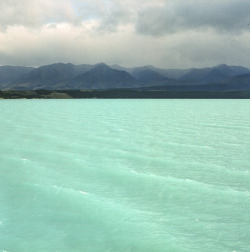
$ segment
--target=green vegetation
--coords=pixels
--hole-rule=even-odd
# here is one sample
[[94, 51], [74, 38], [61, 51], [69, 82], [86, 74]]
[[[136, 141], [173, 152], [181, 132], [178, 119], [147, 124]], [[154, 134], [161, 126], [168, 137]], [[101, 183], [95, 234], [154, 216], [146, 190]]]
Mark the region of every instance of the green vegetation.
[[3, 99], [72, 99], [76, 98], [81, 99], [91, 99], [95, 98], [104, 99], [115, 99], [119, 98], [124, 99], [250, 99], [250, 91], [226, 91], [222, 92], [198, 91], [185, 91], [187, 92], [179, 91], [153, 90], [114, 89], [112, 90], [4, 90], [0, 91], [0, 98]]

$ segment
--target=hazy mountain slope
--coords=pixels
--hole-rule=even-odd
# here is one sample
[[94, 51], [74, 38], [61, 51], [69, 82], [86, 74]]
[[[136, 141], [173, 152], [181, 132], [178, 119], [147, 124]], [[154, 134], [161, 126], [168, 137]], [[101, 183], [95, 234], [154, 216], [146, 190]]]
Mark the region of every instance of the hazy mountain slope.
[[16, 79], [22, 76], [22, 75], [27, 73], [33, 70], [35, 68], [30, 67], [18, 66], [9, 66], [5, 65], [7, 66], [0, 66], [0, 85], [6, 84], [12, 82]]
[[213, 82], [218, 82], [240, 74], [250, 73], [250, 70], [246, 68], [238, 66], [228, 66], [224, 64], [223, 65], [219, 65], [211, 68], [207, 68], [195, 69], [192, 70], [178, 79], [182, 80], [197, 81], [201, 83], [201, 84], [205, 84]]
[[75, 73], [74, 68], [75, 67], [71, 64], [55, 63], [55, 64], [43, 66], [35, 69], [28, 73], [22, 76], [16, 81], [11, 84], [14, 86], [19, 86], [19, 88], [23, 87], [29, 89], [40, 88], [49, 87], [53, 88], [54, 87], [59, 83], [64, 81], [71, 77], [73, 77]]
[[153, 70], [145, 68], [136, 68], [132, 71], [131, 75], [139, 81], [144, 83], [157, 82], [161, 82], [167, 80], [167, 78]]
[[67, 82], [76, 76], [85, 72], [94, 67], [90, 65], [74, 65], [70, 63], [66, 64], [62, 63], [54, 63], [56, 64], [47, 65], [34, 69], [30, 72], [22, 76], [11, 84], [13, 88], [14, 87], [20, 89], [34, 89], [38, 88], [51, 89], [63, 88]]
[[230, 90], [250, 90], [250, 73], [248, 73], [246, 74], [238, 75], [230, 78], [219, 83], [230, 88], [232, 89]]
[[147, 68], [152, 70], [160, 74], [165, 77], [172, 79], [177, 79], [184, 75], [185, 74], [191, 71], [193, 69], [167, 69], [157, 68], [153, 66], [147, 66]]
[[193, 69], [164, 69], [155, 67], [151, 65], [146, 66], [142, 67], [138, 67], [128, 68], [120, 66], [116, 64], [114, 65], [112, 65], [111, 68], [125, 71], [132, 75], [139, 70], [143, 71], [144, 70], [151, 70], [167, 78], [173, 79], [177, 79], [184, 75], [185, 74], [191, 71]]
[[[152, 66], [139, 67], [135, 68], [124, 68], [117, 65], [110, 67], [104, 63], [93, 65], [84, 64], [78, 65], [59, 63], [43, 66], [37, 68], [19, 67], [4, 66], [0, 67], [0, 89], [24, 89], [28, 90], [39, 89], [49, 89], [53, 90], [64, 89], [103, 89], [126, 88], [141, 88], [148, 87], [152, 89], [204, 90], [249, 90], [250, 75], [250, 70], [240, 66], [233, 66], [221, 65], [211, 68], [193, 69], [186, 73], [178, 79], [174, 79], [168, 78], [164, 75], [159, 73], [160, 70], [165, 73], [169, 70], [159, 69]], [[175, 74], [183, 73], [184, 70], [175, 69]]]
[[76, 88], [83, 89], [96, 89], [117, 88], [122, 88], [133, 87], [135, 84], [135, 79], [129, 74], [127, 72], [114, 69], [111, 68], [105, 64], [101, 63], [101, 64], [96, 65], [93, 69], [74, 78], [71, 82], [75, 90]]
[[146, 87], [142, 89], [155, 90], [186, 91], [250, 91], [250, 73], [247, 74], [246, 74], [235, 76], [219, 82], [214, 82], [206, 84], [201, 84], [193, 85], [192, 82], [187, 82], [184, 86], [184, 81], [178, 81], [178, 80], [173, 83], [173, 85], [166, 85]]

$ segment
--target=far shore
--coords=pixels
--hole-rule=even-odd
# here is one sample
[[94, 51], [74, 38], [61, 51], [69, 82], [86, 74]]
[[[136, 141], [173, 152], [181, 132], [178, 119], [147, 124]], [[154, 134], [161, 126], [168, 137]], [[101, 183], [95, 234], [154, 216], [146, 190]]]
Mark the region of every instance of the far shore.
[[111, 89], [109, 90], [0, 90], [0, 99], [250, 99], [250, 91], [217, 91], [219, 92], [211, 91], [178, 91], [156, 90], [122, 89]]

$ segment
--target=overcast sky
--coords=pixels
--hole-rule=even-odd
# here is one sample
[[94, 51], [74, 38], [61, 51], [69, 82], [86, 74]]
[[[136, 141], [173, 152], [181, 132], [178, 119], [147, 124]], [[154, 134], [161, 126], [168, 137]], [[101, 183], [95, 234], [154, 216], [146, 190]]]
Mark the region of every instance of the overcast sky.
[[242, 65], [250, 68], [250, 0], [0, 0], [0, 65], [16, 65], [37, 66], [59, 62], [79, 64], [85, 63], [90, 64], [101, 62], [109, 64], [119, 64], [123, 66], [135, 66], [152, 65], [164, 68], [183, 68], [212, 66], [224, 63], [231, 65]]

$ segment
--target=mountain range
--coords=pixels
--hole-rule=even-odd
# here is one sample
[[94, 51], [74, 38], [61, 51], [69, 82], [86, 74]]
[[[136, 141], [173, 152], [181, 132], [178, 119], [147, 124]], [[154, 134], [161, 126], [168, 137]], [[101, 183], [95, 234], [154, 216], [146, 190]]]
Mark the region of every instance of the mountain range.
[[109, 65], [102, 63], [92, 65], [88, 64], [76, 65], [70, 63], [66, 64], [62, 63], [54, 63], [56, 64], [47, 65], [36, 68], [21, 66], [0, 66], [0, 90], [36, 90], [40, 89], [51, 90], [77, 90], [114, 89], [135, 89], [183, 91], [227, 91], [232, 90], [241, 91], [250, 90], [250, 69], [240, 66], [229, 66], [224, 64], [213, 67], [201, 68], [179, 69], [163, 69], [150, 66], [127, 68], [117, 65]]

